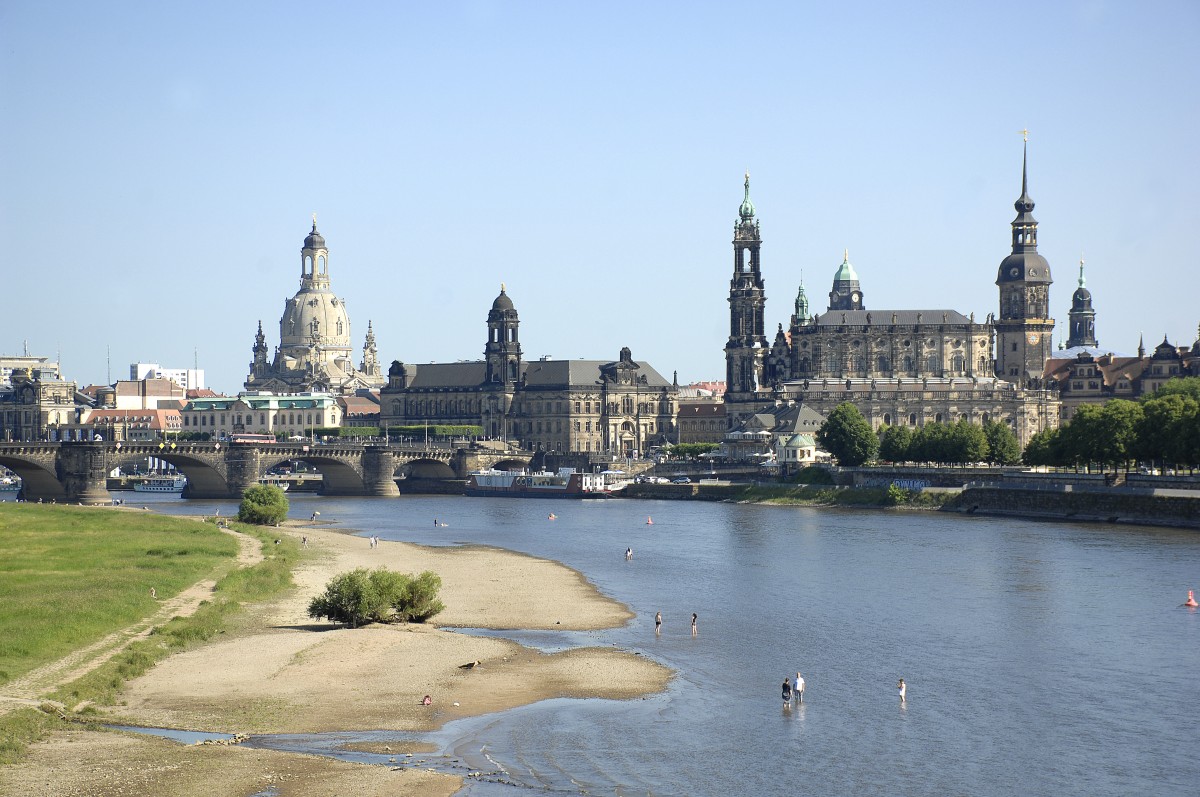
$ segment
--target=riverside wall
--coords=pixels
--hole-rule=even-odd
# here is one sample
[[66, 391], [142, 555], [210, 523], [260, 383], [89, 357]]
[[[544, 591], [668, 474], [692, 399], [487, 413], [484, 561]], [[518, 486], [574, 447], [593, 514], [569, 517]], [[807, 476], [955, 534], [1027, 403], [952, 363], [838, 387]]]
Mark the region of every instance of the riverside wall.
[[1200, 529], [1200, 496], [1156, 495], [1132, 493], [1118, 488], [1105, 491], [1058, 491], [988, 487], [969, 487], [942, 507], [941, 511], [1060, 520], [1155, 525]]

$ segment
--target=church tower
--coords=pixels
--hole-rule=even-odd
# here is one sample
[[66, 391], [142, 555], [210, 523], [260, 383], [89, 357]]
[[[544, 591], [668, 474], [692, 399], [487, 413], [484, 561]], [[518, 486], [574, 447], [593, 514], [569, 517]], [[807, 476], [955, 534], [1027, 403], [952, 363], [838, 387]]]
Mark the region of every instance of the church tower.
[[365, 377], [378, 379], [381, 378], [381, 370], [378, 358], [376, 339], [373, 330], [372, 322], [369, 319], [367, 333], [366, 333], [363, 351], [363, 356], [360, 366], [360, 371]]
[[844, 259], [835, 275], [832, 289], [829, 295], [829, 310], [860, 310], [865, 309], [862, 300], [862, 294], [858, 276], [848, 260], [848, 250], [844, 250]]
[[1069, 315], [1069, 331], [1070, 335], [1066, 343], [1066, 347], [1098, 347], [1098, 343], [1095, 337], [1095, 312], [1092, 306], [1092, 298], [1090, 292], [1086, 287], [1086, 283], [1084, 275], [1084, 261], [1081, 257], [1078, 287], [1072, 296], [1072, 305]]
[[486, 381], [508, 384], [515, 384], [521, 380], [521, 350], [518, 333], [519, 323], [518, 314], [502, 283], [500, 293], [494, 301], [488, 316], [488, 341], [485, 347]]
[[1012, 224], [1012, 253], [1000, 263], [996, 283], [999, 288], [999, 315], [995, 323], [997, 338], [996, 372], [998, 377], [1021, 386], [1029, 386], [1032, 381], [1040, 380], [1046, 360], [1051, 356], [1054, 321], [1048, 314], [1048, 293], [1052, 280], [1048, 261], [1037, 252], [1037, 222], [1032, 214], [1034, 203], [1027, 192], [1027, 142], [1023, 151], [1022, 192], [1014, 206], [1018, 213]]
[[733, 275], [730, 282], [730, 335], [725, 350], [727, 363], [726, 386], [726, 400], [734, 402], [753, 401], [762, 381], [763, 360], [768, 349], [764, 331], [765, 286], [762, 278], [760, 257], [761, 239], [759, 223], [755, 218], [755, 208], [749, 197], [749, 172], [745, 176], [745, 196], [739, 208], [739, 220], [735, 222], [733, 243], [734, 257]]
[[263, 332], [261, 320], [259, 320], [257, 333], [255, 337], [255, 343], [252, 349], [253, 355], [253, 360], [250, 366], [251, 379], [257, 377], [259, 378], [264, 377], [269, 367], [267, 359], [268, 348], [265, 340], [265, 336]]

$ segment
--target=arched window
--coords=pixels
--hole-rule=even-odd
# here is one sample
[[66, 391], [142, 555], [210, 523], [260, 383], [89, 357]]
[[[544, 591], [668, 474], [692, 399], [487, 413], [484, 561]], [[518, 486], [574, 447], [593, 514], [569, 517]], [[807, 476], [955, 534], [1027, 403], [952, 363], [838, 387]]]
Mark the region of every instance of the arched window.
[[885, 425], [891, 425], [891, 417], [889, 413], [885, 413], [883, 417], [883, 421]]
[[914, 413], [910, 413], [909, 418], [909, 426], [916, 426], [917, 422], [917, 415]]
[[888, 372], [890, 369], [890, 363], [889, 358], [885, 355], [879, 355], [877, 359], [877, 370], [881, 372]]
[[953, 373], [961, 375], [965, 370], [965, 362], [963, 356], [959, 353], [952, 354], [951, 369]]
[[903, 359], [903, 370], [906, 372], [912, 372], [914, 369], [914, 363], [913, 359], [911, 355], [905, 355]]

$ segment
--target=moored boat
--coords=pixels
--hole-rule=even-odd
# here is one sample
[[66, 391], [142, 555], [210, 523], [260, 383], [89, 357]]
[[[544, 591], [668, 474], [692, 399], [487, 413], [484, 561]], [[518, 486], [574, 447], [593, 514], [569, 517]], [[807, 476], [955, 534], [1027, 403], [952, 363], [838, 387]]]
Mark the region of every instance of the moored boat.
[[555, 472], [537, 472], [486, 470], [471, 472], [465, 494], [473, 496], [559, 498], [604, 498], [610, 496], [611, 490], [602, 475], [578, 472], [570, 468], [562, 468]]
[[187, 483], [186, 477], [180, 473], [175, 475], [152, 476], [134, 483], [133, 487], [134, 491], [143, 492], [176, 493], [182, 492]]
[[265, 476], [259, 479], [260, 484], [274, 486], [285, 492], [288, 491], [292, 483], [290, 480], [278, 477], [270, 476]]

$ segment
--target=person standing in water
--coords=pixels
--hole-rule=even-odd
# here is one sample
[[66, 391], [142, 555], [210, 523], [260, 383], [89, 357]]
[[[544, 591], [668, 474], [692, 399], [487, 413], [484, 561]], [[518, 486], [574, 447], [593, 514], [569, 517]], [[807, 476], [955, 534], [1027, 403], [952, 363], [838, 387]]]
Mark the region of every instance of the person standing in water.
[[785, 708], [790, 707], [793, 695], [793, 692], [791, 682], [786, 676], [782, 684], [782, 699]]
[[691, 620], [691, 633], [694, 638], [698, 635], [697, 625], [698, 615], [693, 612]]
[[795, 699], [798, 704], [803, 702], [803, 695], [805, 687], [805, 682], [800, 672], [797, 672], [793, 681], [793, 690]]
[[633, 553], [631, 548], [627, 548], [627, 550], [625, 554], [625, 557], [627, 561], [632, 560], [633, 556]]
[[661, 632], [662, 618], [661, 612], [656, 612], [655, 619], [655, 634], [659, 636]]
[[906, 702], [906, 685], [904, 679], [900, 677], [898, 684], [898, 691], [901, 704]]

